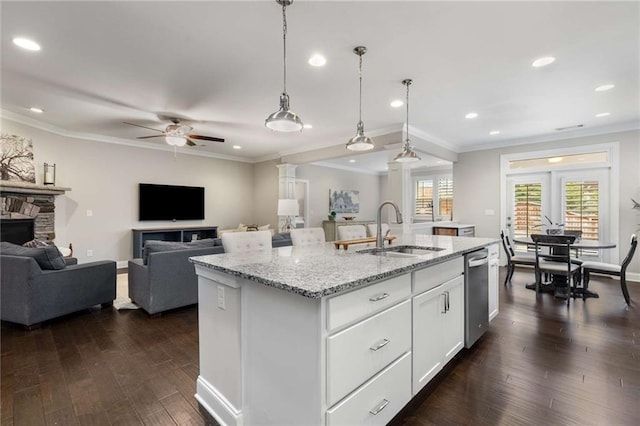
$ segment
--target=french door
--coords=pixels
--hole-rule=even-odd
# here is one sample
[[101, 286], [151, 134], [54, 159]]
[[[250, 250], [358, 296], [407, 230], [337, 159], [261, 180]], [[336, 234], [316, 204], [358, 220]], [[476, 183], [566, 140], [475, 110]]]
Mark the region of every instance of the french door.
[[[550, 228], [559, 228], [575, 231], [582, 231], [582, 239], [608, 241], [612, 238], [609, 220], [610, 214], [609, 207], [611, 203], [607, 196], [609, 185], [609, 172], [605, 169], [589, 169], [591, 170], [555, 171], [539, 173], [512, 175], [507, 177], [507, 202], [505, 216], [507, 230], [511, 240], [525, 238], [534, 233], [543, 233]], [[580, 258], [609, 261], [609, 250], [583, 250], [580, 254]], [[521, 251], [527, 250], [527, 246], [515, 244], [516, 250]]]

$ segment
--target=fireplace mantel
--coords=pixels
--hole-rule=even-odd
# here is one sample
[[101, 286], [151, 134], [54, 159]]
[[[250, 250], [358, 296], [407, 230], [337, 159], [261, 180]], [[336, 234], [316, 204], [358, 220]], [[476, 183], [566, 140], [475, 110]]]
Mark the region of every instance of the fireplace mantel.
[[71, 188], [48, 185], [41, 185], [27, 182], [2, 180], [0, 183], [0, 193], [28, 194], [49, 195], [61, 195], [68, 191], [71, 191]]

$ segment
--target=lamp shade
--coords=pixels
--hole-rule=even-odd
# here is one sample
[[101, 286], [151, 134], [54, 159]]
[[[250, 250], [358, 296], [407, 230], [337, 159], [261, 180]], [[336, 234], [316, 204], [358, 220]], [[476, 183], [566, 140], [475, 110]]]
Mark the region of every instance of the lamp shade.
[[299, 207], [297, 199], [278, 199], [278, 205], [277, 216], [297, 216], [299, 213]]

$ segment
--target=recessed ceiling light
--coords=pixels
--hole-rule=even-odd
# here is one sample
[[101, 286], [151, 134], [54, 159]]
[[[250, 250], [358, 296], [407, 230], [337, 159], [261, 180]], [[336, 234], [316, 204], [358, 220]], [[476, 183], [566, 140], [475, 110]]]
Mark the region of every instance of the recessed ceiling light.
[[532, 67], [537, 68], [546, 66], [554, 62], [555, 62], [556, 58], [554, 57], [549, 56], [547, 57], [542, 57], [537, 59], [532, 63]]
[[242, 147], [238, 145], [233, 145], [233, 149], [238, 150], [242, 149]]
[[613, 89], [616, 86], [613, 84], [605, 84], [595, 88], [595, 91], [599, 92], [606, 91]]
[[43, 113], [44, 111], [43, 109], [36, 107], [31, 107], [30, 110], [31, 111], [35, 113]]
[[492, 130], [491, 132], [490, 130], [490, 135], [497, 135], [501, 133], [499, 130]]
[[402, 100], [393, 100], [390, 104], [391, 107], [398, 108], [404, 105]]
[[326, 58], [323, 56], [319, 54], [314, 54], [308, 61], [309, 64], [316, 67], [320, 67], [325, 65], [326, 63]]
[[350, 158], [349, 163], [354, 163], [357, 161], [355, 159], [351, 159]]
[[563, 159], [563, 157], [551, 157], [550, 159], [549, 157], [547, 161], [550, 163], [557, 163], [562, 161]]
[[27, 50], [36, 51], [40, 51], [41, 49], [40, 45], [37, 43], [29, 39], [21, 37], [17, 37], [13, 39], [13, 43], [18, 46]]
[[469, 112], [471, 113], [467, 113], [465, 116], [466, 119], [473, 119], [478, 117], [478, 113], [474, 112]]
[[313, 125], [311, 124], [304, 124], [303, 127], [305, 129], [312, 129], [313, 127]]
[[608, 116], [611, 114], [608, 112], [602, 112], [604, 113], [599, 113], [594, 116], [599, 118]]

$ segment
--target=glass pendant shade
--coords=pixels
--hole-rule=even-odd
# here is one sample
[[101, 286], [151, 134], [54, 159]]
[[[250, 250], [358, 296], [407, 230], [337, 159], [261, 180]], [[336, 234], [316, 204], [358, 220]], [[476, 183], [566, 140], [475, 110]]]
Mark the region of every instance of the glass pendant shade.
[[359, 121], [357, 125], [357, 131], [355, 136], [349, 139], [346, 145], [346, 149], [353, 151], [366, 151], [374, 148], [374, 144], [370, 138], [364, 135], [364, 124], [362, 120], [362, 56], [367, 52], [367, 48], [363, 46], [358, 46], [352, 51], [359, 56]]
[[181, 147], [186, 145], [186, 138], [181, 136], [166, 136], [165, 139], [167, 144], [174, 146], [176, 146]]
[[289, 110], [289, 98], [286, 93], [282, 93], [280, 97], [280, 109], [277, 111], [269, 115], [265, 122], [265, 126], [270, 129], [275, 131], [286, 132], [301, 131], [303, 127], [303, 123], [299, 116], [293, 112]]

